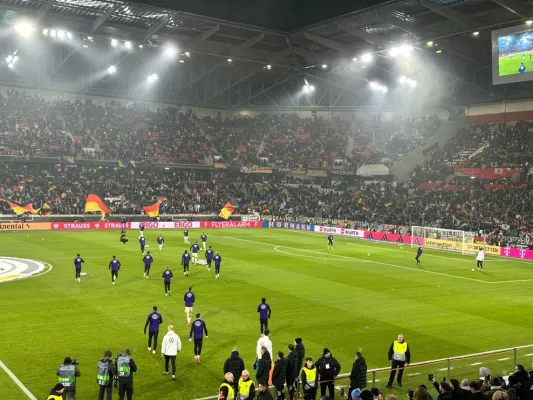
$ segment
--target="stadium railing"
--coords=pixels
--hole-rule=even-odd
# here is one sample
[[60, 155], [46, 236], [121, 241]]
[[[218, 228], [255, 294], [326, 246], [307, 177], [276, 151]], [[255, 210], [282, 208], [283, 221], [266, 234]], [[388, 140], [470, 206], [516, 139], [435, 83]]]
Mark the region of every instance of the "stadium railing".
[[[395, 392], [406, 393], [422, 384], [431, 389], [431, 384], [428, 380], [428, 374], [433, 374], [436, 381], [439, 382], [445, 377], [449, 383], [450, 378], [463, 379], [474, 379], [479, 378], [479, 367], [488, 367], [492, 375], [505, 377], [514, 372], [514, 365], [523, 364], [527, 370], [533, 359], [533, 344], [526, 345], [483, 352], [425, 361], [413, 363], [404, 368], [403, 387], [394, 389]], [[391, 366], [368, 370], [367, 389], [374, 387], [383, 388], [386, 393], [385, 386], [388, 382]], [[343, 388], [348, 389], [350, 383], [349, 378], [350, 372], [339, 375], [334, 383], [337, 389]], [[194, 399], [195, 400], [205, 400], [218, 399], [217, 395]], [[343, 366], [343, 370], [351, 370], [351, 364]]]

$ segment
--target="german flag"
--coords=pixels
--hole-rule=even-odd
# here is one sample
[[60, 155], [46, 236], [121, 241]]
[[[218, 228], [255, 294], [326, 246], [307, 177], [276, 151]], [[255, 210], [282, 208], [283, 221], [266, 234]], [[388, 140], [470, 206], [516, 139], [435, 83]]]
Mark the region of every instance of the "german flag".
[[384, 204], [386, 206], [384, 207], [388, 207], [392, 206], [393, 203], [392, 202], [388, 202]]
[[224, 207], [225, 208], [222, 208], [219, 214], [219, 218], [220, 217], [227, 220], [230, 216], [235, 210], [234, 206], [229, 202], [227, 202]]
[[363, 205], [362, 208], [364, 211], [369, 211], [369, 207], [367, 205]]
[[33, 203], [29, 202], [22, 204], [16, 202], [12, 202], [7, 200], [6, 201], [16, 215], [22, 215], [28, 213], [32, 214], [36, 214], [40, 211], [37, 208], [37, 210], [33, 208]]
[[85, 212], [101, 212], [103, 217], [106, 213], [110, 212], [109, 208], [107, 206], [99, 196], [91, 193], [87, 197], [85, 205]]
[[158, 201], [153, 204], [142, 207], [146, 215], [147, 215], [150, 217], [158, 217], [159, 215], [160, 203], [161, 205], [162, 200], [160, 198]]
[[45, 216], [48, 216], [52, 214], [52, 212], [51, 205], [49, 203], [45, 203], [41, 208], [41, 214]]

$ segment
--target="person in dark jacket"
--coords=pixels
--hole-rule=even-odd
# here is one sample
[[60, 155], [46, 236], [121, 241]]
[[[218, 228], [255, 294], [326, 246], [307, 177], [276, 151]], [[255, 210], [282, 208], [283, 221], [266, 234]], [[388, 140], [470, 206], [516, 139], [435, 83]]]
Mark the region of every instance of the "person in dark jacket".
[[446, 382], [444, 381], [439, 384], [434, 380], [432, 380], [433, 385], [439, 394], [438, 395], [437, 400], [452, 400], [451, 386]]
[[[108, 366], [108, 371], [109, 375], [108, 379], [107, 379], [107, 384], [99, 384], [98, 400], [104, 400], [104, 395], [106, 398], [106, 400], [111, 400], [112, 398], [113, 384], [113, 380], [116, 373], [115, 366], [112, 360], [112, 354], [110, 350], [106, 350], [103, 358], [98, 362]], [[103, 380], [104, 383], [106, 380]]]
[[[258, 395], [257, 400], [273, 400], [273, 398], [268, 388], [268, 383], [265, 381], [258, 383]], [[268, 350], [267, 353], [268, 355]]]
[[125, 395], [127, 396], [127, 400], [132, 400], [133, 392], [133, 372], [137, 372], [137, 367], [134, 361], [130, 356], [130, 350], [126, 349], [117, 359], [117, 363], [116, 367], [118, 379], [118, 390], [119, 400], [124, 400]]
[[234, 348], [229, 358], [225, 361], [223, 369], [223, 373], [231, 372], [234, 377], [234, 384], [236, 388], [238, 386], [238, 382], [241, 376], [243, 370], [245, 370], [245, 365], [243, 360], [240, 356], [237, 348]]
[[263, 382], [261, 381], [268, 382], [269, 380], [269, 376], [270, 370], [272, 366], [272, 362], [270, 354], [264, 345], [261, 349], [261, 359], [258, 360], [258, 366], [256, 374], [256, 378], [257, 382]]
[[318, 371], [320, 386], [321, 393], [321, 397], [324, 397], [326, 393], [326, 388], [328, 389], [330, 397], [334, 400], [335, 392], [335, 385], [334, 381], [337, 376], [340, 372], [341, 366], [337, 360], [332, 356], [330, 351], [328, 348], [324, 348], [322, 357], [318, 359], [315, 365]]
[[450, 380], [452, 399], [455, 400], [464, 400], [463, 397], [463, 391], [460, 386], [460, 382], [457, 379], [454, 378], [450, 379]]
[[299, 374], [298, 363], [298, 354], [293, 344], [289, 344], [288, 347], [289, 353], [287, 357], [287, 361], [288, 363], [287, 367], [286, 380], [290, 400], [293, 400], [294, 398], [296, 383]]
[[298, 371], [301, 371], [305, 357], [305, 348], [302, 342], [302, 338], [296, 338], [295, 341], [295, 349], [298, 355]]
[[351, 394], [354, 389], [364, 389], [367, 385], [367, 365], [365, 359], [360, 352], [355, 352], [355, 360], [352, 366], [352, 369], [350, 375], [350, 387], [348, 393]]
[[484, 395], [481, 391], [482, 385], [480, 381], [481, 380], [473, 380], [470, 382], [470, 386], [472, 395], [471, 399], [474, 400], [486, 400], [485, 396]]
[[284, 400], [284, 394], [283, 390], [286, 379], [286, 377], [288, 362], [284, 355], [283, 351], [278, 351], [278, 359], [275, 363], [273, 372], [272, 377], [272, 383], [275, 387], [278, 400]]

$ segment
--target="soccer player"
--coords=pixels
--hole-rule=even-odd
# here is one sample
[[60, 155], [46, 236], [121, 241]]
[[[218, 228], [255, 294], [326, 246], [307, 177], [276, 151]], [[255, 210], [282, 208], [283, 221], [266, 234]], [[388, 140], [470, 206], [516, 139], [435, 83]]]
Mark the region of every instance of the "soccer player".
[[476, 258], [478, 271], [483, 271], [483, 263], [485, 254], [483, 248], [480, 248]]
[[418, 266], [420, 263], [419, 257], [422, 255], [423, 251], [421, 247], [419, 247], [417, 251], [417, 252], [415, 259]]
[[193, 264], [196, 265], [197, 265], [198, 260], [198, 256], [199, 246], [197, 242], [195, 242], [190, 248], [192, 255]]
[[208, 271], [210, 271], [211, 265], [214, 255], [214, 253], [210, 245], [209, 248], [205, 253], [206, 260], [207, 264]]
[[[152, 354], [156, 354], [158, 336], [159, 332], [159, 325], [163, 323], [163, 320], [161, 314], [157, 312], [157, 306], [153, 306], [153, 312], [148, 315], [147, 320], [144, 327], [144, 334], [146, 334], [146, 330], [149, 325], [148, 351], [152, 351]], [[152, 349], [152, 338], [154, 343], [153, 350]]]
[[188, 234], [188, 230], [184, 230], [183, 234], [184, 236], [184, 242], [185, 244], [189, 244]]
[[519, 71], [520, 74], [524, 74], [526, 72], [526, 68], [523, 62], [522, 62], [520, 66], [518, 71]]
[[189, 290], [184, 294], [185, 310], [187, 321], [188, 326], [191, 326], [191, 322], [193, 310], [193, 306], [195, 301], [195, 296], [193, 292], [192, 291], [192, 287], [189, 287]]
[[220, 277], [220, 264], [222, 261], [222, 257], [218, 251], [217, 252], [217, 253], [213, 259], [214, 261], [215, 259], [215, 279], [221, 278]]
[[74, 260], [76, 281], [79, 283], [80, 283], [81, 279], [81, 275], [82, 263], [84, 263], [83, 257], [82, 259], [80, 256], [80, 254], [77, 254], [76, 258]]
[[145, 254], [146, 238], [145, 240], [144, 236], [140, 236], [139, 238], [140, 248], [143, 255]]
[[143, 257], [144, 265], [144, 274], [143, 276], [148, 279], [150, 277], [149, 276], [151, 265], [153, 262], [154, 261], [152, 256], [150, 255], [150, 251], [147, 251], [147, 254]]
[[120, 268], [121, 265], [119, 260], [118, 259], [117, 260], [115, 255], [113, 255], [113, 257], [109, 264], [109, 268], [111, 271], [112, 280], [112, 284], [115, 285], [115, 281], [118, 277], [118, 272]]
[[333, 242], [334, 238], [332, 234], [328, 235], [328, 250], [332, 250], [333, 248]]
[[158, 247], [159, 247], [159, 251], [161, 254], [163, 247], [164, 241], [164, 237], [163, 239], [162, 235], [159, 235], [157, 239]]
[[199, 317], [201, 317], [200, 313], [197, 313], [195, 322], [192, 324], [190, 332], [189, 342], [191, 342], [194, 334], [194, 347], [195, 361], [200, 364], [200, 359], [203, 342], [203, 334], [205, 331], [205, 337], [208, 338], [208, 333], [205, 322]]
[[185, 250], [183, 255], [182, 256], [182, 260], [181, 265], [183, 265], [184, 271], [184, 276], [188, 277], [189, 269], [190, 258], [191, 258], [189, 253]]
[[144, 223], [140, 223], [139, 227], [140, 231], [140, 237], [139, 235], [140, 239], [142, 237], [144, 237], [144, 233], [145, 227]]
[[261, 303], [262, 304], [258, 305], [257, 312], [259, 313], [260, 321], [260, 329], [262, 335], [264, 331], [268, 330], [268, 319], [270, 319], [271, 315], [271, 310], [270, 306], [266, 303], [266, 299], [262, 297], [261, 302]]
[[164, 277], [165, 294], [166, 296], [170, 296], [170, 289], [171, 279], [173, 276], [172, 272], [167, 265], [165, 270], [162, 275], [163, 279]]
[[202, 233], [201, 238], [201, 240], [203, 247], [204, 252], [206, 249], [207, 235], [206, 237], [205, 233]]

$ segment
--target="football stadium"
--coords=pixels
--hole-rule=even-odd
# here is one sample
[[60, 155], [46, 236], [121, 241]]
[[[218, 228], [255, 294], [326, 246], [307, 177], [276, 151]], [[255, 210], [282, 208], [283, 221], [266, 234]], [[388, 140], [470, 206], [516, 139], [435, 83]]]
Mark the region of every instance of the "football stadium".
[[529, 322], [533, 282], [533, 88], [528, 73], [533, 71], [533, 8], [528, 1], [397, 0], [232, 2], [199, 0], [191, 2], [84, 0], [0, 0], [2, 56], [0, 70], [0, 319], [0, 399], [279, 400], [533, 400], [533, 322]]

